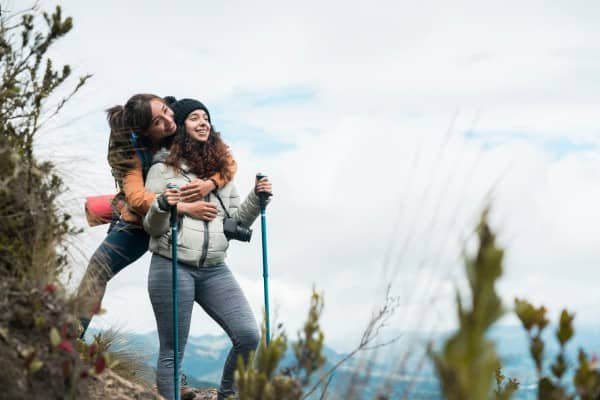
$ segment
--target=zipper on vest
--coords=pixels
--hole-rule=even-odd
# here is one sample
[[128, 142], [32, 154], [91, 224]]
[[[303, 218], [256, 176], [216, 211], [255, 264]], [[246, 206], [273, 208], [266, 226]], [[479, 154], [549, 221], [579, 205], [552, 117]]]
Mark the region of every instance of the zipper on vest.
[[[204, 222], [203, 220], [205, 232], [204, 230], [204, 238], [201, 257], [199, 263], [199, 267], [203, 266], [205, 261], [206, 261], [208, 251], [209, 237], [208, 227], [209, 223], [208, 221], [204, 220]], [[206, 197], [205, 195], [204, 201], [209, 202], [210, 198], [210, 192]]]

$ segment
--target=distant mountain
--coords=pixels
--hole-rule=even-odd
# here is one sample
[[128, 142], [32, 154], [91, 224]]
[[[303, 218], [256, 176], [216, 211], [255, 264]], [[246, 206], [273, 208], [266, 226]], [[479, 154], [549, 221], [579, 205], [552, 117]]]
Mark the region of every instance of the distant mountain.
[[[225, 335], [203, 335], [199, 336], [189, 336], [182, 365], [182, 371], [188, 378], [188, 382], [198, 381], [217, 386], [220, 381], [222, 370], [228, 353], [231, 347], [230, 339]], [[159, 345], [157, 331], [145, 334], [139, 334], [129, 333], [123, 334], [125, 340], [120, 346], [126, 347], [142, 355], [146, 363], [155, 369], [158, 356]], [[327, 358], [329, 367], [344, 356], [325, 345], [323, 352]], [[281, 367], [292, 365], [294, 360], [293, 352], [289, 348], [281, 363]], [[89, 337], [97, 331], [90, 330]]]
[[[438, 384], [430, 363], [419, 363], [425, 351], [425, 344], [415, 347], [411, 358], [406, 363], [403, 371], [394, 371], [398, 362], [394, 355], [380, 352], [383, 356], [374, 361], [370, 360], [365, 361], [360, 357], [347, 361], [336, 373], [330, 385], [333, 392], [343, 393], [353, 383], [359, 382], [363, 399], [372, 399], [380, 388], [387, 383], [394, 393], [410, 392], [410, 398], [431, 399], [440, 399]], [[229, 338], [225, 335], [203, 335], [189, 337], [182, 368], [190, 385], [195, 387], [218, 386], [226, 356], [231, 346]], [[495, 326], [490, 333], [497, 345], [497, 351], [502, 360], [504, 375], [517, 378], [521, 381], [521, 388], [514, 398], [520, 400], [534, 399], [536, 390], [535, 381], [535, 371], [529, 353], [526, 335], [521, 326]], [[158, 354], [158, 337], [156, 332], [145, 334], [125, 334], [126, 346], [143, 355], [148, 365], [155, 368]], [[600, 327], [579, 327], [572, 342], [567, 348], [567, 356], [574, 363], [578, 349], [582, 347], [591, 353], [600, 354]], [[549, 361], [556, 356], [558, 348], [554, 335], [553, 329], [547, 329], [545, 336], [547, 347], [544, 354]], [[324, 350], [327, 360], [325, 371], [345, 356], [326, 346]], [[290, 348], [281, 363], [282, 367], [294, 364], [294, 357]], [[436, 343], [441, 343], [450, 333], [441, 333], [433, 337]], [[414, 333], [406, 333], [418, 339], [419, 335]]]

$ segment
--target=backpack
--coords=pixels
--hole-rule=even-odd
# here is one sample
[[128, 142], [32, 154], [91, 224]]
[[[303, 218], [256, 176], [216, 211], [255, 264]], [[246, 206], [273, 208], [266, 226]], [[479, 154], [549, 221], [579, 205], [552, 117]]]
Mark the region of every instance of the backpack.
[[[122, 174], [111, 167], [111, 173], [115, 181], [115, 185], [117, 193], [113, 195], [92, 196], [86, 197], [85, 210], [89, 225], [93, 226], [107, 223], [111, 223], [108, 230], [109, 232], [120, 217], [121, 210], [125, 204], [125, 195], [122, 188]], [[142, 165], [142, 171], [144, 182], [152, 163], [152, 153], [140, 145], [139, 136], [132, 131], [130, 135], [130, 141]], [[110, 152], [112, 144], [109, 139], [108, 152]], [[105, 206], [105, 202], [110, 202], [110, 208]]]

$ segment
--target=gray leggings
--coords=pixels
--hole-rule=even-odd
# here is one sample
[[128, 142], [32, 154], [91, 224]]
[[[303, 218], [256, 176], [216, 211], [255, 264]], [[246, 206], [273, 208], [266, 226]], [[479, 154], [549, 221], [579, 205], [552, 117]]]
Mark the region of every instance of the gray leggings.
[[[227, 333], [233, 344], [225, 363], [219, 393], [219, 399], [234, 394], [233, 379], [238, 356], [242, 355], [246, 361], [250, 351], [256, 350], [260, 339], [255, 318], [241, 289], [228, 267], [224, 263], [212, 266], [198, 268], [179, 263], [178, 268], [179, 302], [179, 363], [181, 363], [189, 331], [193, 304], [195, 300]], [[157, 372], [157, 384], [160, 394], [169, 400], [173, 400], [173, 370], [174, 366], [173, 351], [172, 292], [172, 260], [153, 254], [149, 272], [148, 289], [157, 324], [160, 344]]]

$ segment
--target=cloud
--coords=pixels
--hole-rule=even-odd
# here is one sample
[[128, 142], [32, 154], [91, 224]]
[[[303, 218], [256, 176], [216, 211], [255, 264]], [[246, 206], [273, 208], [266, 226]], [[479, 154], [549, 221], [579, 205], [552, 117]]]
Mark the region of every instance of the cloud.
[[[548, 303], [554, 309], [567, 302], [590, 322], [599, 303], [587, 295], [596, 272], [598, 225], [599, 118], [596, 108], [600, 83], [597, 79], [599, 30], [587, 3], [571, 2], [567, 10], [543, 3], [491, 5], [465, 1], [449, 6], [443, 3], [380, 2], [376, 5], [308, 2], [285, 4], [265, 1], [240, 4], [176, 1], [169, 7], [155, 1], [91, 4], [65, 1], [64, 12], [75, 17], [75, 30], [55, 48], [56, 60], [73, 64], [77, 73], [95, 73], [91, 82], [39, 139], [38, 151], [57, 161], [71, 189], [65, 198], [81, 224], [81, 204], [85, 194], [111, 191], [114, 186], [105, 162], [107, 130], [102, 110], [140, 91], [201, 98], [208, 106], [241, 167], [235, 180], [242, 194], [249, 190], [256, 171], [267, 172], [274, 182], [276, 194], [268, 214], [272, 293], [282, 319], [293, 333], [305, 317], [311, 285], [325, 291], [326, 305], [323, 321], [330, 343], [347, 350], [357, 340], [358, 330], [381, 301], [386, 281], [394, 277], [393, 290], [402, 302], [393, 330], [452, 326], [453, 291], [464, 275], [459, 255], [487, 198], [493, 198], [492, 222], [499, 230], [499, 240], [507, 246], [506, 275], [500, 287], [508, 305], [515, 294]], [[110, 282], [105, 321], [123, 321], [134, 330], [147, 330], [153, 325], [144, 291], [146, 257]], [[233, 244], [228, 259], [259, 317], [263, 297], [258, 225], [251, 245]], [[103, 237], [102, 227], [80, 236], [80, 245], [88, 256]], [[217, 329], [195, 313], [192, 332]], [[574, 280], [558, 297], [567, 278]]]

